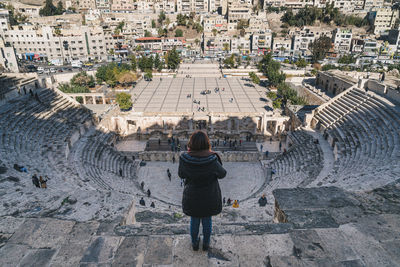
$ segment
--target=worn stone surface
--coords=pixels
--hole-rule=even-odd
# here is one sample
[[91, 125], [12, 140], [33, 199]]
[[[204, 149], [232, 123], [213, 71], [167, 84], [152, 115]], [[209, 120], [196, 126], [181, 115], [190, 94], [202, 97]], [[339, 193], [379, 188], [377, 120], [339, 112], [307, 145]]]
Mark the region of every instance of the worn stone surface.
[[104, 236], [94, 236], [89, 246], [85, 252], [81, 260], [81, 263], [110, 263], [114, 256], [116, 251], [124, 237]]
[[53, 260], [53, 265], [63, 265], [74, 266], [78, 265], [82, 257], [82, 252], [86, 250], [88, 247], [91, 239], [99, 225], [99, 222], [90, 222], [88, 223], [79, 223], [75, 224], [73, 228], [68, 237], [62, 245], [60, 249]]
[[119, 247], [116, 252], [115, 258], [112, 266], [139, 266], [144, 263], [144, 259], [147, 249], [148, 237], [139, 236], [137, 237], [128, 237], [124, 239]]
[[53, 256], [56, 252], [56, 250], [54, 249], [36, 249], [38, 250], [33, 250], [28, 253], [22, 260], [20, 263], [20, 266], [39, 267], [47, 266], [50, 263]]
[[56, 247], [60, 245], [67, 237], [73, 226], [76, 222], [69, 221], [50, 219], [43, 218], [37, 219], [29, 218], [24, 221], [15, 233], [10, 240], [11, 243], [18, 244], [25, 244], [30, 246], [33, 248], [41, 248]]

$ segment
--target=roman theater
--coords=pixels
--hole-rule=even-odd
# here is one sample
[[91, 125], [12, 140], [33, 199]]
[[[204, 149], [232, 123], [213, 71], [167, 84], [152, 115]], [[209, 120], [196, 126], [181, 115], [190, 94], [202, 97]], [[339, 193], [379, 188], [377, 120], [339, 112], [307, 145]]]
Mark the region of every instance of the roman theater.
[[[210, 62], [182, 63], [177, 72], [155, 77], [150, 81], [142, 79], [129, 91], [133, 104], [132, 110], [122, 111], [114, 104], [102, 113], [94, 112], [64, 93], [42, 81], [29, 79], [0, 79], [0, 194], [0, 266], [8, 266], [66, 266], [398, 266], [400, 261], [400, 109], [398, 93], [392, 86], [373, 79], [360, 77], [319, 105], [299, 107], [288, 104], [286, 110], [274, 109], [266, 87], [254, 84], [246, 75], [222, 74], [217, 64]], [[239, 201], [239, 209], [225, 204], [222, 213], [214, 218], [211, 246], [208, 252], [195, 252], [190, 249], [189, 218], [183, 214], [181, 204], [183, 187], [177, 173], [180, 153], [184, 152], [190, 134], [197, 129], [206, 131], [210, 137], [214, 151], [219, 152], [228, 175], [220, 181], [223, 198]], [[36, 188], [30, 179], [34, 175], [47, 177], [47, 189]], [[11, 94], [20, 86], [31, 89], [37, 96]], [[334, 80], [334, 74], [319, 73], [318, 82], [325, 83], [324, 76]], [[267, 197], [267, 205], [262, 207], [257, 203], [262, 194]], [[172, 179], [168, 180], [167, 169], [172, 173]], [[146, 206], [138, 204], [142, 196]]]

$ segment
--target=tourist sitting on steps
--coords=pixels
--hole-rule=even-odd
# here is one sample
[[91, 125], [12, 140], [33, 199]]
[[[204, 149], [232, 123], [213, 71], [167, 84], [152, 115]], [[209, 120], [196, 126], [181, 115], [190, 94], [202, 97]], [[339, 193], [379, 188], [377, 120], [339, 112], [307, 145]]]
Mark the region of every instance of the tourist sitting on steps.
[[258, 202], [260, 206], [261, 207], [262, 207], [266, 206], [267, 202], [267, 200], [265, 196], [265, 194], [263, 194], [258, 201]]
[[32, 177], [32, 183], [38, 188], [40, 188], [40, 185], [39, 180], [36, 174], [35, 173]]
[[234, 200], [234, 202], [232, 206], [234, 208], [239, 208], [239, 205], [238, 200]]
[[145, 206], [145, 202], [143, 198], [144, 197], [142, 197], [139, 202], [140, 205]]
[[212, 230], [212, 216], [219, 214], [222, 210], [222, 202], [221, 191], [219, 186], [218, 179], [226, 177], [226, 171], [222, 166], [222, 162], [218, 154], [212, 151], [209, 138], [205, 132], [201, 131], [197, 131], [192, 134], [188, 143], [189, 152], [181, 154], [180, 159], [178, 173], [179, 177], [185, 178], [185, 184], [183, 194], [182, 203], [183, 211], [186, 215], [191, 216], [190, 231], [193, 250], [198, 251], [200, 242], [199, 233], [199, 227], [201, 222], [203, 227], [203, 251], [209, 250], [210, 238]]
[[151, 202], [150, 208], [151, 206], [151, 208], [155, 208], [155, 206], [154, 202]]

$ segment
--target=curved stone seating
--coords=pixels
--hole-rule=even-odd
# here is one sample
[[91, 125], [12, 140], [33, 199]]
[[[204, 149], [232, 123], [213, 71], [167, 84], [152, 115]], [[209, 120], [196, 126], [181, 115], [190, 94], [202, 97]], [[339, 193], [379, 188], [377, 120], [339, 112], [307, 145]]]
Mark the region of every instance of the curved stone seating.
[[[130, 159], [126, 158], [119, 152], [114, 149], [110, 144], [111, 141], [115, 133], [105, 132], [97, 129], [94, 133], [92, 132], [80, 139], [78, 144], [76, 146], [77, 148], [74, 152], [75, 164], [80, 171], [81, 176], [86, 180], [94, 182], [100, 189], [107, 190], [115, 190], [124, 193], [137, 193], [139, 185], [136, 180], [136, 169], [138, 163]], [[122, 177], [120, 174], [120, 170], [122, 170]]]
[[365, 92], [355, 88], [351, 88], [348, 92], [326, 107], [315, 116], [321, 122], [322, 128], [326, 127], [326, 133], [331, 137], [337, 152], [333, 173], [321, 185], [333, 185], [342, 186], [347, 189], [356, 190], [367, 190], [382, 186], [395, 180], [400, 176], [400, 137], [400, 108], [386, 99], [371, 92]]
[[292, 141], [292, 146], [288, 149], [286, 153], [281, 154], [274, 159], [270, 166], [275, 171], [275, 175], [272, 176], [272, 180], [269, 184], [270, 189], [279, 188], [287, 188], [301, 186], [305, 186], [316, 178], [319, 174], [323, 166], [323, 155], [320, 146], [314, 143], [314, 138], [301, 129], [290, 134], [289, 137]]

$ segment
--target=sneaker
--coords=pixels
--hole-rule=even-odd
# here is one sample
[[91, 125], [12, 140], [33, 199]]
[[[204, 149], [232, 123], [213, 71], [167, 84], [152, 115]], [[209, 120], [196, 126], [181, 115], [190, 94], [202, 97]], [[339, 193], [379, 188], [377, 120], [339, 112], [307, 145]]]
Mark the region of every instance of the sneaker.
[[208, 251], [209, 247], [209, 244], [203, 244], [202, 248], [203, 250], [204, 251]]
[[198, 251], [199, 250], [200, 238], [196, 241], [198, 242], [192, 243], [192, 247], [194, 251]]

